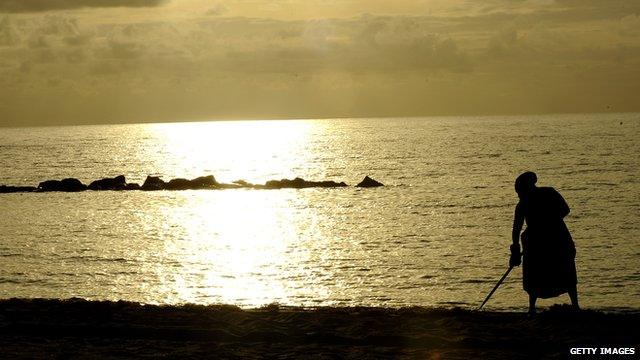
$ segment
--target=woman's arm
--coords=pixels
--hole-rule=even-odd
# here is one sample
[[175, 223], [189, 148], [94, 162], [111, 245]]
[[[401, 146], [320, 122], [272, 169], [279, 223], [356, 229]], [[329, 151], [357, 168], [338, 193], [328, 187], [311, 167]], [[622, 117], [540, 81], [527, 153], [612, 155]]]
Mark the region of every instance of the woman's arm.
[[519, 244], [520, 234], [521, 231], [524, 223], [524, 215], [522, 211], [520, 203], [517, 204], [515, 211], [512, 232], [512, 240], [513, 244]]
[[516, 207], [514, 218], [512, 234], [512, 244], [510, 248], [511, 255], [509, 261], [509, 267], [519, 266], [521, 263], [521, 255], [519, 239], [521, 230], [524, 222], [524, 216], [519, 203]]

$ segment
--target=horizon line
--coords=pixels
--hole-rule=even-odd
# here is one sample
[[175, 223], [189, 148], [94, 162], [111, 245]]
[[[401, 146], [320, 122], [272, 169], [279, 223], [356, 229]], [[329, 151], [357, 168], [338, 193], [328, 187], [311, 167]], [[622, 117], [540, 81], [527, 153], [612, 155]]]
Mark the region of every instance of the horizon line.
[[97, 126], [114, 125], [134, 125], [157, 124], [173, 124], [215, 122], [240, 122], [269, 121], [298, 121], [321, 120], [344, 120], [367, 119], [375, 120], [388, 119], [409, 119], [432, 118], [476, 118], [528, 116], [534, 117], [568, 115], [580, 115], [603, 114], [611, 115], [634, 114], [640, 114], [640, 111], [615, 111], [611, 112], [606, 111], [586, 112], [560, 112], [538, 113], [514, 113], [492, 114], [451, 114], [429, 115], [365, 116], [331, 116], [309, 117], [255, 117], [237, 118], [231, 117], [225, 118], [221, 117], [166, 120], [139, 120], [131, 122], [122, 121], [89, 123], [75, 122], [50, 124], [0, 125], [0, 129], [34, 128], [53, 127]]

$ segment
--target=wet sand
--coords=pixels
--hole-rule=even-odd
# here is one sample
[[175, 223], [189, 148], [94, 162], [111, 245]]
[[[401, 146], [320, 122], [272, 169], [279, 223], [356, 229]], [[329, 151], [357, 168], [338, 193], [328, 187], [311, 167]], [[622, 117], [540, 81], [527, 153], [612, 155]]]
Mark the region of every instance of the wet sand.
[[273, 306], [252, 310], [242, 310], [234, 306], [216, 305], [153, 306], [127, 302], [94, 302], [77, 299], [63, 300], [34, 300], [13, 299], [0, 301], [0, 352], [5, 359], [83, 359], [87, 358], [116, 359], [144, 358], [153, 359], [251, 358], [356, 359], [405, 358], [438, 359], [497, 359], [568, 358], [571, 346], [635, 346], [637, 352], [640, 341], [640, 313], [605, 313], [594, 311], [574, 313], [563, 307], [550, 308], [532, 319], [521, 313], [499, 312], [479, 312], [457, 309], [324, 308], [306, 309]]

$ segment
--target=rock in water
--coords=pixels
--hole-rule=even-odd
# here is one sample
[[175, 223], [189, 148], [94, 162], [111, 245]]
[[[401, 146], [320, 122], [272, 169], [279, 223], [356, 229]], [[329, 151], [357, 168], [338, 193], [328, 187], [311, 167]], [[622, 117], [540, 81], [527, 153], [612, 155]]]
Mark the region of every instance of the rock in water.
[[196, 178], [192, 180], [189, 180], [181, 178], [172, 179], [166, 184], [165, 189], [170, 190], [189, 190], [208, 189], [217, 187], [219, 185], [215, 180], [214, 176], [210, 175]]
[[125, 187], [125, 190], [140, 190], [141, 188], [139, 184], [135, 183], [127, 183]]
[[63, 191], [75, 192], [78, 191], [83, 191], [87, 189], [87, 186], [85, 185], [77, 179], [73, 178], [66, 178], [68, 179], [63, 179], [61, 182]]
[[255, 185], [244, 180], [237, 180], [232, 183], [242, 187], [255, 187]]
[[50, 191], [75, 192], [87, 190], [87, 186], [81, 183], [78, 179], [72, 178], [68, 178], [60, 181], [56, 180], [50, 180], [42, 182], [38, 185], [38, 190], [45, 192]]
[[124, 175], [120, 175], [114, 178], [106, 178], [99, 180], [93, 181], [88, 187], [88, 189], [93, 190], [125, 190], [127, 185], [126, 183], [126, 179]]
[[31, 186], [12, 186], [0, 185], [0, 193], [11, 193], [28, 192], [32, 192], [36, 190], [36, 188]]
[[56, 180], [48, 180], [39, 183], [38, 188], [41, 191], [57, 191], [60, 187], [60, 181]]
[[186, 179], [181, 178], [177, 178], [169, 181], [166, 185], [165, 189], [170, 190], [187, 190], [192, 188], [191, 181]]
[[263, 188], [272, 189], [292, 188], [299, 189], [303, 188], [320, 187], [326, 188], [337, 187], [344, 187], [349, 186], [343, 182], [338, 183], [333, 181], [308, 181], [298, 177], [292, 180], [287, 179], [277, 180], [271, 180], [266, 182]]
[[204, 176], [196, 178], [190, 181], [193, 187], [198, 189], [209, 188], [214, 187], [218, 185], [218, 183], [212, 174], [208, 176]]
[[166, 188], [166, 184], [163, 180], [158, 177], [148, 176], [143, 184], [141, 188], [141, 190], [151, 191], [152, 190], [163, 190]]
[[361, 182], [356, 185], [356, 187], [364, 187], [362, 188], [377, 187], [384, 186], [383, 184], [373, 179], [368, 176], [365, 176], [365, 177]]

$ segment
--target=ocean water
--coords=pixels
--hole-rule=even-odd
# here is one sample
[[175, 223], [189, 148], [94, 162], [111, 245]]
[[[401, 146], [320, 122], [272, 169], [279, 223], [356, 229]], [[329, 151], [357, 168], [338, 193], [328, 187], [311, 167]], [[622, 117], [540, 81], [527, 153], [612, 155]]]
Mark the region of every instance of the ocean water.
[[[367, 174], [387, 185], [376, 189], [341, 188], [325, 189], [158, 191], [0, 194], [0, 298], [33, 297], [126, 300], [148, 303], [228, 303], [250, 308], [272, 303], [308, 306], [478, 306], [507, 268], [513, 211], [517, 200], [512, 181], [525, 169], [538, 172], [540, 186], [555, 186], [573, 209], [566, 221], [576, 242], [579, 289], [582, 307], [603, 309], [640, 308], [640, 140], [640, 114], [580, 114], [539, 116], [255, 121], [27, 128], [0, 128], [0, 185], [35, 185], [42, 180], [75, 177], [86, 183], [99, 178], [124, 174], [129, 182], [142, 182], [147, 175], [190, 178], [212, 174], [222, 183], [242, 179], [256, 183], [299, 176], [309, 180], [337, 180], [354, 185]], [[528, 300], [521, 286], [521, 269], [517, 267], [487, 305], [488, 309], [525, 310]], [[567, 295], [539, 302], [540, 306], [569, 302]]]

